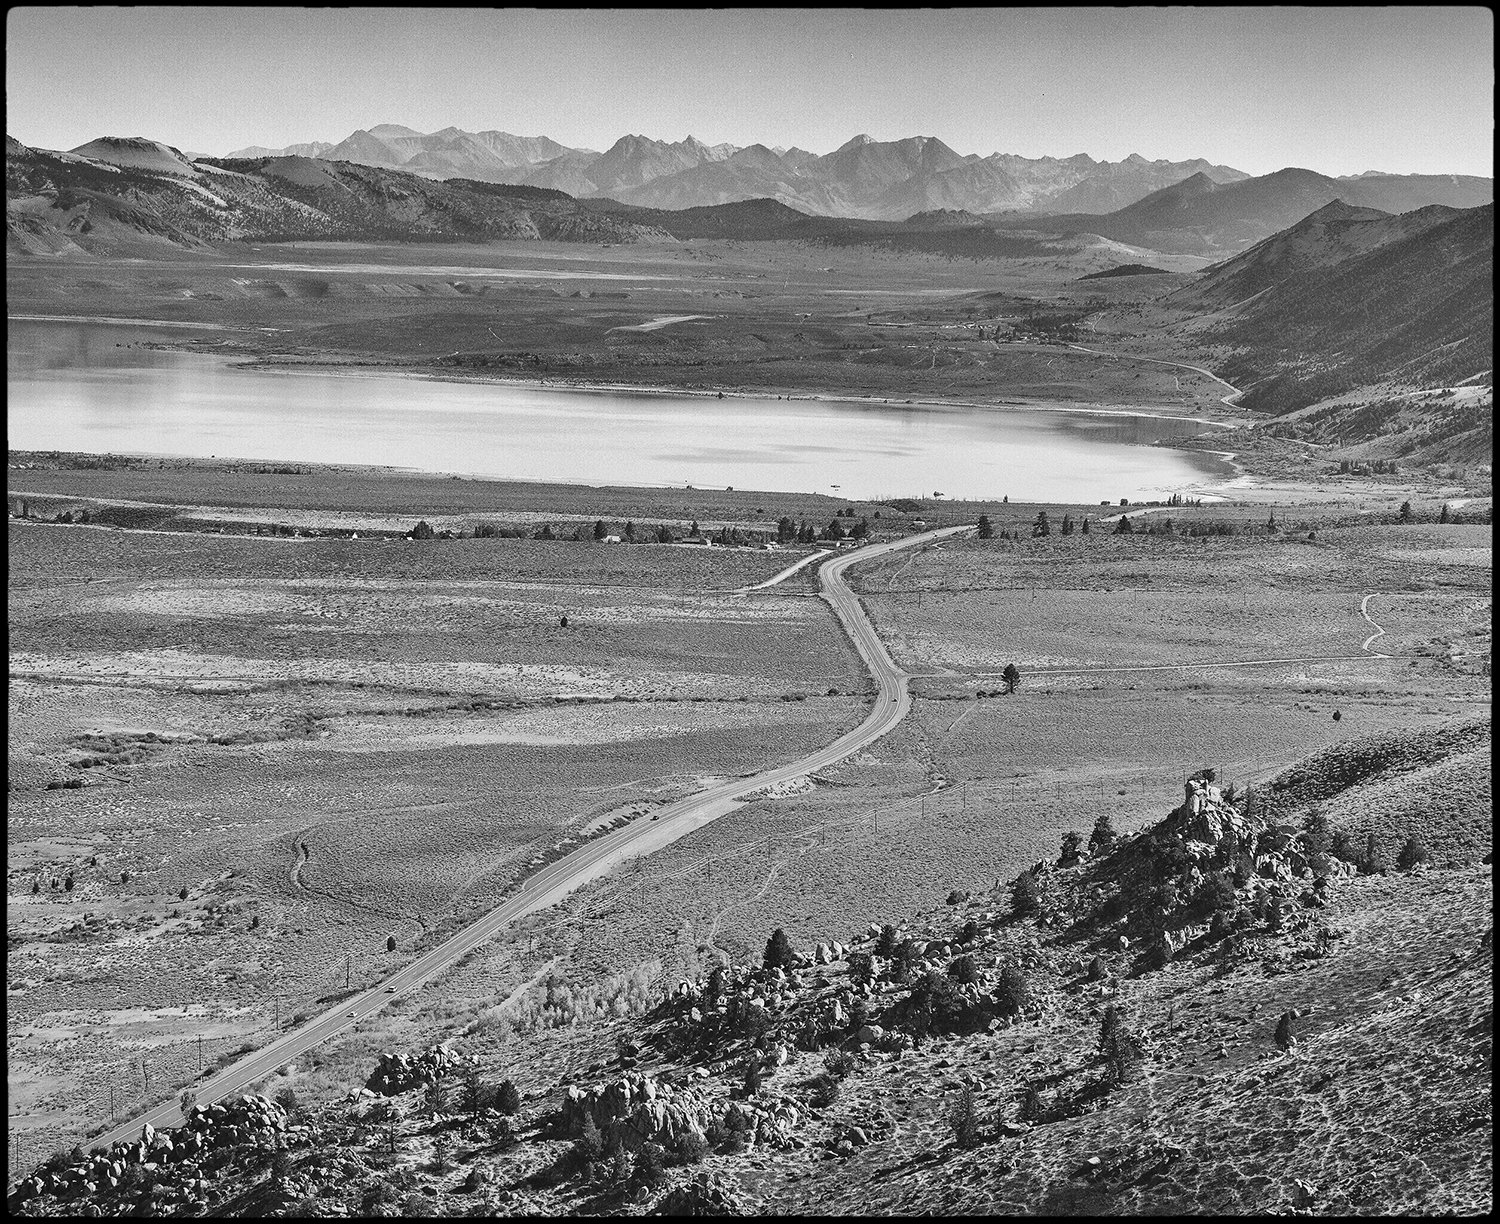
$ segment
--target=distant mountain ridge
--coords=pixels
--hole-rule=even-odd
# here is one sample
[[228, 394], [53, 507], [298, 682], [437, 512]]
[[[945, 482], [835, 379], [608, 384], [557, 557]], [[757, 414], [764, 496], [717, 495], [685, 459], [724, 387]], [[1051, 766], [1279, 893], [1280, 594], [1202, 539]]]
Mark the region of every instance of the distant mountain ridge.
[[349, 239], [401, 242], [513, 239], [624, 242], [646, 239], [671, 241], [663, 231], [583, 206], [565, 194], [534, 187], [460, 181], [438, 182], [389, 169], [301, 157], [189, 160], [177, 149], [143, 138], [104, 137], [65, 154], [34, 149], [6, 138], [7, 252], [30, 255], [87, 252], [153, 257], [166, 247], [205, 248], [215, 243], [246, 240]]
[[[1456, 208], [1474, 208], [1493, 201], [1493, 179], [1453, 175], [1370, 176], [1347, 180], [1333, 179], [1310, 170], [1292, 167], [1261, 176], [1221, 184], [1201, 171], [1105, 216], [1078, 214], [1048, 216], [1044, 227], [1061, 232], [1089, 232], [1136, 246], [1177, 253], [1202, 254], [1240, 250], [1288, 228], [1333, 201], [1389, 213], [1403, 213], [1435, 204]], [[1035, 217], [997, 218], [995, 224], [1013, 227], [1044, 228]]]
[[882, 142], [862, 133], [827, 155], [755, 144], [742, 148], [730, 144], [708, 145], [690, 136], [674, 144], [635, 134], [623, 136], [604, 152], [568, 147], [544, 137], [520, 137], [497, 131], [470, 133], [452, 127], [424, 135], [400, 125], [383, 124], [357, 131], [338, 143], [312, 142], [275, 150], [255, 145], [229, 154], [230, 158], [302, 155], [408, 171], [434, 179], [458, 178], [549, 187], [580, 197], [607, 197], [644, 207], [673, 210], [768, 198], [815, 215], [898, 221], [916, 213], [947, 209], [978, 213], [1053, 210], [1106, 214], [1195, 173], [1226, 183], [1249, 177], [1244, 172], [1198, 159], [1182, 162], [1150, 161], [1134, 153], [1116, 164], [1086, 156], [1027, 158], [1011, 154], [959, 154], [931, 135]]

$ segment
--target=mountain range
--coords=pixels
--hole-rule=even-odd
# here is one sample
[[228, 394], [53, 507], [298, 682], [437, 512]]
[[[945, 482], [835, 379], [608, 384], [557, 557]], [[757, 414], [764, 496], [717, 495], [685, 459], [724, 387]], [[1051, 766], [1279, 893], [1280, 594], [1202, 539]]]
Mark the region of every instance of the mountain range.
[[545, 137], [520, 137], [497, 131], [470, 133], [452, 127], [424, 135], [395, 124], [357, 131], [337, 144], [314, 142], [275, 150], [254, 146], [229, 154], [233, 158], [299, 155], [397, 169], [436, 179], [458, 178], [549, 187], [580, 197], [607, 197], [645, 207], [676, 210], [766, 197], [815, 215], [896, 221], [935, 208], [977, 212], [1056, 210], [1105, 214], [1197, 173], [1224, 184], [1248, 177], [1244, 172], [1198, 159], [1176, 162], [1130, 156], [1119, 162], [1097, 161], [1082, 153], [1068, 158], [959, 154], [934, 137], [918, 136], [883, 142], [861, 134], [824, 157], [799, 149], [705, 144], [691, 136], [674, 144], [639, 135], [625, 135], [604, 152], [565, 147]]

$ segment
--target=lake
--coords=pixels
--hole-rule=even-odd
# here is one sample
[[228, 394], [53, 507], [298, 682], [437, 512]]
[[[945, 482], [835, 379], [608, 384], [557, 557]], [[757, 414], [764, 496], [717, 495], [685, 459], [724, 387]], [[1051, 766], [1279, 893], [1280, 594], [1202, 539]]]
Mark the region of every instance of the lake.
[[714, 398], [634, 391], [600, 391], [448, 381], [386, 371], [251, 370], [237, 365], [244, 359], [142, 348], [141, 343], [204, 337], [204, 331], [161, 326], [10, 321], [8, 326], [9, 448], [381, 465], [499, 478], [594, 484], [719, 487], [831, 493], [862, 499], [928, 496], [1086, 502], [1151, 499], [1224, 478], [1233, 470], [1214, 456], [1150, 445], [1203, 432], [1203, 423], [1125, 414], [744, 396]]

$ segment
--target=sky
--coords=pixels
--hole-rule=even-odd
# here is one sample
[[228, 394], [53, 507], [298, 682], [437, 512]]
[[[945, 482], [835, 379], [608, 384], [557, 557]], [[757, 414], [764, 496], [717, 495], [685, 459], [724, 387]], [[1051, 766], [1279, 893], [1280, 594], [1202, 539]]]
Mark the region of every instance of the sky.
[[8, 10], [6, 38], [7, 133], [36, 148], [70, 149], [101, 135], [146, 136], [195, 154], [221, 155], [245, 146], [341, 140], [357, 129], [396, 122], [426, 133], [446, 127], [548, 136], [568, 146], [605, 149], [623, 134], [803, 148], [825, 154], [861, 132], [882, 140], [934, 135], [960, 153], [1205, 159], [1257, 175], [1295, 165], [1326, 173], [1493, 173], [1494, 17], [1483, 7], [1294, 8], [585, 10], [19, 7]]

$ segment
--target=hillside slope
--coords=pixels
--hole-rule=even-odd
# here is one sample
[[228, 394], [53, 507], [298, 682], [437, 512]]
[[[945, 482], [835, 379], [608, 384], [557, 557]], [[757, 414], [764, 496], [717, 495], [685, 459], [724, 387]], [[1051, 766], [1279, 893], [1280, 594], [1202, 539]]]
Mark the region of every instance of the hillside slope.
[[1370, 250], [1297, 271], [1277, 281], [1241, 309], [1214, 323], [1204, 335], [1234, 350], [1217, 372], [1247, 391], [1240, 406], [1263, 412], [1286, 413], [1355, 388], [1385, 383], [1405, 387], [1450, 387], [1487, 373], [1493, 366], [1493, 283], [1494, 210], [1492, 204], [1447, 216], [1428, 214], [1438, 221]]
[[1445, 765], [1478, 750], [1487, 721], [1420, 736], [1359, 739], [1277, 778], [1259, 799], [1219, 792], [1206, 772], [1188, 782], [1181, 805], [1135, 836], [1068, 834], [1059, 861], [1038, 863], [997, 896], [952, 895], [946, 908], [799, 952], [772, 935], [763, 966], [719, 966], [706, 979], [669, 988], [645, 1016], [609, 1021], [605, 1004], [549, 978], [509, 1002], [516, 1026], [496, 1048], [478, 1016], [447, 1046], [380, 1055], [361, 1090], [317, 1108], [260, 1095], [198, 1113], [175, 1141], [151, 1133], [107, 1153], [59, 1155], [12, 1191], [10, 1209], [24, 1214], [210, 1212], [219, 1216], [357, 1214], [1484, 1214], [1492, 1208], [1492, 871], [1469, 842], [1447, 867], [1353, 864], [1331, 853], [1315, 810], [1358, 789], [1366, 801], [1426, 769], [1432, 785], [1419, 829], [1434, 847], [1452, 846]]

